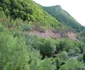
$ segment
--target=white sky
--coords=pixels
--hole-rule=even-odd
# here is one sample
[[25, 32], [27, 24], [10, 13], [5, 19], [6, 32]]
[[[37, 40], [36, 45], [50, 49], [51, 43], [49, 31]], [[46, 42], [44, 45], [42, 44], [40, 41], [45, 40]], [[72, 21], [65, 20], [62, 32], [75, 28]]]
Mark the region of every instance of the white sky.
[[43, 6], [50, 6], [57, 5], [61, 5], [61, 7], [65, 10], [71, 15], [81, 24], [85, 26], [85, 18], [84, 20], [85, 16], [85, 0], [33, 0], [36, 2], [42, 5]]

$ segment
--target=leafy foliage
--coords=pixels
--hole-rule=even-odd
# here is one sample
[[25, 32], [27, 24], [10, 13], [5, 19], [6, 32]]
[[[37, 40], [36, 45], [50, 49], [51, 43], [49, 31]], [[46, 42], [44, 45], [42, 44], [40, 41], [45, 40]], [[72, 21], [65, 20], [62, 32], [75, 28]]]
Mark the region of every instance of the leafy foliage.
[[9, 32], [7, 33], [8, 32], [4, 32], [0, 33], [0, 66], [1, 68], [0, 69], [3, 70], [18, 70], [16, 69], [21, 70], [29, 70], [29, 64], [28, 66], [29, 56], [27, 52], [26, 49], [25, 45], [26, 46], [24, 42], [18, 39], [14, 39], [12, 35], [9, 34]]
[[84, 31], [82, 32], [80, 32], [78, 40], [76, 40], [74, 41], [67, 38], [55, 39], [41, 38], [37, 36], [29, 34], [29, 31], [31, 31], [34, 29], [41, 31], [46, 28], [52, 28], [52, 31], [53, 29], [55, 33], [58, 31], [62, 33], [67, 30], [70, 30], [70, 28], [68, 29], [68, 27], [63, 24], [62, 26], [61, 23], [53, 17], [49, 15], [49, 14], [42, 10], [41, 6], [36, 4], [36, 3], [31, 0], [0, 0], [0, 70], [85, 70], [84, 63], [85, 65], [85, 48]]
[[40, 52], [44, 57], [47, 56], [49, 57], [54, 55], [52, 54], [54, 53], [56, 49], [55, 42], [53, 40], [49, 39], [45, 39], [43, 42], [43, 43], [40, 47]]
[[54, 17], [59, 21], [63, 23], [68, 26], [69, 26], [75, 30], [75, 31], [79, 32], [83, 30], [84, 29], [85, 29], [82, 25], [81, 25], [68, 13], [64, 10], [62, 9], [60, 5], [56, 5], [56, 6], [47, 7], [43, 7], [44, 10], [48, 12], [48, 13]]
[[55, 28], [58, 27], [58, 24], [62, 25], [58, 22], [58, 21], [47, 13], [41, 9], [41, 7], [31, 0], [24, 0], [26, 1], [22, 0], [14, 0], [16, 1], [10, 0], [5, 1], [7, 0], [1, 0], [0, 3], [1, 12], [2, 10], [8, 18], [9, 17], [13, 19], [20, 18], [24, 20], [25, 21], [36, 23], [38, 23], [38, 26], [40, 24], [42, 26], [47, 26]]
[[79, 62], [75, 59], [71, 60], [69, 60], [65, 63], [67, 64], [65, 64], [58, 70], [81, 70], [81, 69], [85, 70], [85, 67], [83, 67], [84, 65], [80, 62]]

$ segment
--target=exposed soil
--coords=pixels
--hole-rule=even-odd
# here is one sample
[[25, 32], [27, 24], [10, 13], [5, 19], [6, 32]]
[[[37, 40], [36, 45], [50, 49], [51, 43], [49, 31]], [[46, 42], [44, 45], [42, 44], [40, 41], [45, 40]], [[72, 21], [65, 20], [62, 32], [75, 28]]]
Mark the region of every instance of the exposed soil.
[[36, 30], [34, 30], [30, 32], [25, 32], [26, 34], [30, 33], [28, 34], [36, 35], [42, 38], [51, 38], [55, 39], [62, 38], [69, 38], [73, 40], [76, 40], [76, 33], [72, 32], [63, 33], [57, 32], [55, 33], [51, 30], [48, 29], [43, 32], [40, 32]]
[[74, 40], [78, 39], [76, 37], [76, 33], [72, 32], [67, 32], [66, 34], [68, 37], [69, 38], [73, 40]]

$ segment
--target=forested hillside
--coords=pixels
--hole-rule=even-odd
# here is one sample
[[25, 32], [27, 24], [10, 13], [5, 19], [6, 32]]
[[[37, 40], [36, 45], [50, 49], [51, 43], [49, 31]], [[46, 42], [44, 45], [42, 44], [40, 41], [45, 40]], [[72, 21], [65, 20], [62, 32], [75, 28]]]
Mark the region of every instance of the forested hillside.
[[66, 25], [71, 27], [78, 32], [79, 32], [85, 29], [85, 27], [84, 27], [75, 20], [69, 13], [62, 9], [60, 5], [56, 5], [56, 6], [47, 7], [43, 7], [44, 10], [48, 12], [48, 13], [54, 17], [60, 22], [64, 23]]
[[[42, 7], [31, 0], [0, 0], [0, 70], [85, 70], [85, 32], [84, 30], [78, 33], [77, 31], [76, 33], [76, 28], [72, 28], [72, 26], [65, 24], [63, 24], [60, 20], [60, 22], [55, 18], [42, 9]], [[43, 38], [38, 35], [47, 35]], [[54, 38], [54, 36], [59, 37], [57, 36], [62, 35], [58, 38]], [[70, 37], [74, 36], [75, 39], [71, 39]], [[78, 25], [82, 27], [84, 27], [80, 25], [80, 24]], [[69, 36], [68, 38], [66, 35], [66, 34]], [[75, 22], [74, 25], [76, 25]], [[51, 35], [48, 34], [51, 33]], [[51, 36], [53, 37], [50, 37]]]
[[54, 27], [54, 28], [59, 27], [60, 27], [59, 25], [61, 25], [61, 26], [62, 29], [62, 26], [58, 21], [47, 13], [40, 8], [42, 7], [39, 7], [36, 3], [31, 0], [24, 0], [26, 1], [22, 0], [0, 0], [0, 10], [4, 12], [6, 16], [12, 18], [14, 20], [17, 18], [21, 18], [22, 20], [27, 21], [30, 23], [32, 23], [36, 25], [37, 24], [39, 24], [41, 26]]

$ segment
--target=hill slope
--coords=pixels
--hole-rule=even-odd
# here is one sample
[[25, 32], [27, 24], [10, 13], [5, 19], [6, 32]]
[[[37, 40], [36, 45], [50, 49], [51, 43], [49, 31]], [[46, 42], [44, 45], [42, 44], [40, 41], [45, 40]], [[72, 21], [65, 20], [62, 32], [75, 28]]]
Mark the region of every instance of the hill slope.
[[[59, 22], [53, 17], [49, 15], [49, 14], [42, 10], [41, 6], [39, 6], [34, 2], [31, 0], [0, 0], [0, 70], [83, 70], [81, 69], [85, 70], [85, 33], [84, 33], [85, 31], [80, 33], [79, 36], [79, 40], [76, 40], [76, 34], [72, 32], [68, 31], [70, 26], [68, 26], [64, 24]], [[40, 35], [41, 37], [36, 36], [36, 35]], [[37, 30], [33, 28], [36, 27], [37, 29]], [[55, 39], [55, 38], [59, 38], [60, 39]], [[41, 29], [41, 30], [39, 29], [40, 27]]]
[[24, 21], [28, 21], [28, 22], [33, 24], [34, 26], [38, 28], [38, 27], [43, 28], [52, 28], [54, 30], [66, 31], [67, 30], [72, 30], [70, 27], [69, 29], [70, 25], [69, 27], [65, 24], [61, 24], [61, 22], [60, 22], [56, 19], [50, 15], [45, 11], [41, 8], [42, 7], [31, 0], [24, 0], [26, 1], [22, 0], [0, 0], [0, 10], [4, 12], [6, 16], [11, 17], [13, 19], [20, 18], [24, 20]]
[[56, 5], [56, 6], [47, 7], [43, 7], [44, 10], [48, 12], [48, 13], [54, 17], [60, 22], [64, 23], [66, 25], [71, 27], [78, 32], [83, 30], [85, 28], [77, 22], [69, 13], [62, 9], [60, 5]]
[[22, 0], [0, 0], [0, 10], [4, 12], [6, 16], [11, 17], [13, 19], [20, 18], [24, 20], [25, 21], [32, 22], [36, 24], [38, 23], [40, 26], [45, 26], [49, 27], [49, 26], [54, 28], [59, 27], [61, 27], [59, 25], [63, 26], [55, 19], [55, 18], [51, 16], [47, 13], [41, 9], [41, 7], [36, 4], [36, 3], [31, 0], [24, 0], [26, 1]]

